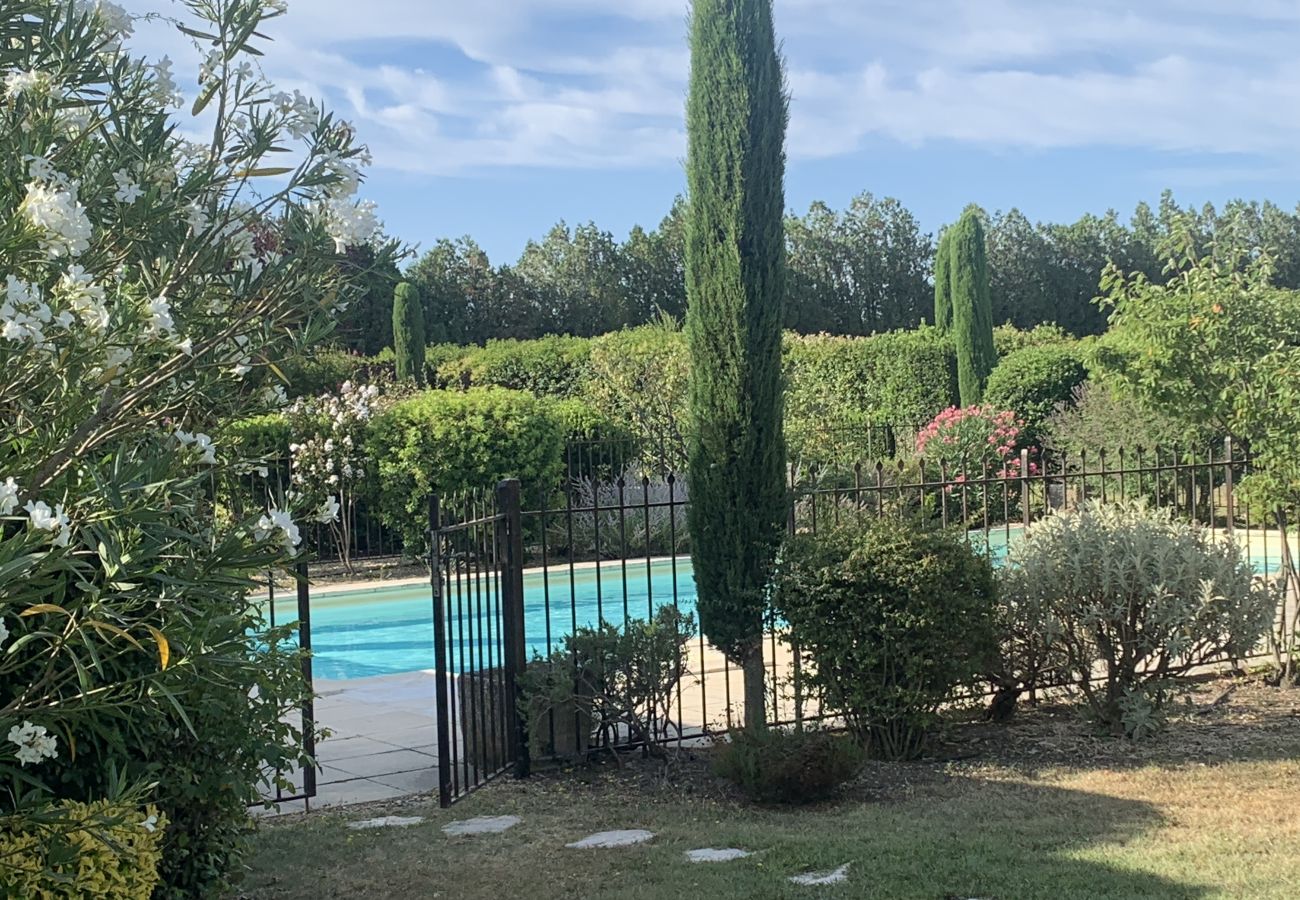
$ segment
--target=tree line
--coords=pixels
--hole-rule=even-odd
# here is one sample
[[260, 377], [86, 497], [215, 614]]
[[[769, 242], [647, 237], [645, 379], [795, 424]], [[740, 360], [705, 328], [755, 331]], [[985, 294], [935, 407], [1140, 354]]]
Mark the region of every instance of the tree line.
[[[430, 343], [480, 344], [497, 338], [532, 338], [547, 334], [591, 336], [668, 316], [682, 321], [686, 309], [685, 256], [687, 204], [680, 196], [656, 228], [634, 227], [623, 242], [592, 222], [572, 227], [561, 221], [539, 240], [530, 242], [515, 263], [497, 265], [471, 237], [438, 240], [405, 274], [421, 297]], [[988, 213], [977, 208], [985, 234], [992, 322], [1027, 328], [1051, 321], [1079, 336], [1104, 332], [1107, 312], [1093, 303], [1107, 262], [1162, 284], [1171, 241], [1181, 230], [1204, 256], [1217, 245], [1271, 248], [1277, 286], [1300, 289], [1300, 209], [1289, 212], [1272, 203], [1233, 200], [1220, 207], [1183, 207], [1166, 191], [1156, 206], [1140, 202], [1126, 222], [1115, 212], [1084, 216], [1069, 224], [1034, 222], [1017, 209]], [[818, 201], [803, 216], [788, 215], [784, 224], [788, 269], [783, 326], [796, 332], [854, 335], [911, 327], [933, 319], [935, 261], [938, 236], [927, 232], [898, 200], [863, 193], [840, 211]], [[345, 347], [371, 355], [392, 344], [391, 315], [393, 292], [400, 274], [374, 276], [374, 289], [342, 316], [338, 338]]]

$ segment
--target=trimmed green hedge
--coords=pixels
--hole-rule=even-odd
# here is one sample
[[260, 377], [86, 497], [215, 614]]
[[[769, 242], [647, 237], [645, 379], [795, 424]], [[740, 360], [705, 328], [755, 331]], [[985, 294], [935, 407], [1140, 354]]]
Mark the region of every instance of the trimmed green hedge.
[[246, 455], [269, 458], [283, 457], [287, 455], [289, 446], [293, 439], [292, 429], [287, 416], [281, 413], [270, 413], [227, 423], [223, 428], [218, 442], [237, 447]]
[[1074, 344], [1077, 340], [1057, 324], [1039, 324], [1030, 329], [1021, 329], [1009, 323], [994, 327], [994, 344], [999, 358], [1024, 348]]
[[1030, 442], [1037, 442], [1041, 439], [1047, 422], [1059, 404], [1071, 402], [1074, 389], [1085, 381], [1088, 375], [1079, 348], [1072, 343], [1046, 346], [1028, 346], [1010, 353], [1001, 360], [989, 378], [984, 402], [998, 409], [1011, 410], [1024, 421]]
[[321, 349], [311, 356], [286, 361], [279, 366], [288, 381], [285, 390], [290, 397], [315, 396], [335, 390], [346, 381], [357, 379], [361, 370], [375, 364], [376, 359], [337, 349]]
[[537, 396], [569, 397], [578, 396], [587, 378], [591, 344], [588, 339], [568, 336], [553, 336], [532, 340], [494, 340], [480, 348], [469, 348], [461, 354], [440, 363], [436, 370], [437, 382], [452, 387], [482, 387], [493, 386], [530, 392]]
[[866, 338], [787, 335], [785, 344], [786, 400], [786, 433], [792, 455], [808, 462], [852, 461], [890, 453], [890, 436], [881, 426], [916, 427], [956, 402], [956, 355], [951, 339], [932, 326], [919, 329], [876, 334]]
[[480, 387], [466, 392], [427, 391], [395, 404], [372, 419], [367, 449], [378, 472], [379, 511], [385, 523], [401, 531], [409, 551], [424, 546], [429, 497], [435, 492], [445, 497], [487, 489], [503, 478], [518, 477], [527, 491], [537, 492], [560, 485], [564, 470], [563, 457], [567, 435], [564, 421], [555, 403], [520, 391]]

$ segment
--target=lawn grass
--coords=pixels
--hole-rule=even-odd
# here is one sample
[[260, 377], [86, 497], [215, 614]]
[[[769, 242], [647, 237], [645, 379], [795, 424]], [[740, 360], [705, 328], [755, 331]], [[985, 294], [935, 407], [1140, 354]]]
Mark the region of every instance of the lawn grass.
[[[1000, 759], [996, 748], [979, 761], [872, 766], [842, 799], [806, 809], [771, 809], [752, 806], [710, 777], [703, 758], [679, 760], [665, 772], [654, 762], [543, 775], [525, 783], [500, 782], [444, 812], [427, 800], [312, 815], [264, 823], [244, 890], [248, 898], [553, 898], [798, 897], [965, 898], [1294, 898], [1300, 886], [1300, 731], [1284, 707], [1264, 721], [1195, 718], [1180, 732], [1176, 723], [1156, 746], [1179, 751], [1126, 762], [1123, 744], [1072, 765], [1034, 761]], [[647, 828], [657, 833], [652, 844], [619, 850], [573, 851], [563, 845], [598, 829]], [[524, 822], [504, 835], [449, 839], [438, 826], [455, 818], [515, 814]], [[719, 864], [686, 864], [682, 855], [688, 848], [731, 846], [760, 851], [754, 858]], [[345, 822], [384, 813], [427, 816], [426, 823], [410, 828], [355, 832]], [[849, 882], [833, 887], [800, 887], [787, 883], [787, 876], [813, 869], [830, 869], [851, 862]], [[1079, 732], [1056, 721], [1034, 729], [1031, 744], [1055, 748]]]

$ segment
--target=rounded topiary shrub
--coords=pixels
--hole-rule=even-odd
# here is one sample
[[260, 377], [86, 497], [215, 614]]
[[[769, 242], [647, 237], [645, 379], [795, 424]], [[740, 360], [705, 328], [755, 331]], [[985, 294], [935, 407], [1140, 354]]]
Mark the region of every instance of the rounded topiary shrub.
[[883, 759], [903, 759], [917, 757], [938, 721], [938, 710], [960, 685], [975, 682], [988, 668], [996, 648], [993, 629], [994, 581], [990, 563], [958, 536], [888, 516], [862, 527], [844, 525], [821, 534], [795, 536], [784, 549], [775, 586], [777, 607], [790, 626], [793, 639], [808, 663], [810, 686], [819, 693], [824, 711], [841, 718], [868, 752]]
[[1036, 442], [1040, 438], [1045, 424], [1060, 404], [1071, 402], [1075, 388], [1087, 379], [1087, 371], [1076, 348], [1068, 344], [1046, 346], [1029, 346], [1015, 351], [1002, 358], [991, 374], [986, 385], [985, 402], [998, 408], [1013, 411], [1025, 422], [1030, 439]]
[[1162, 707], [1179, 677], [1210, 661], [1240, 658], [1253, 650], [1268, 631], [1279, 600], [1275, 587], [1256, 576], [1240, 545], [1203, 527], [1174, 520], [1169, 511], [1149, 508], [1142, 503], [1106, 504], [1091, 500], [1072, 512], [1054, 515], [1033, 525], [1011, 549], [1002, 577], [1003, 608], [1013, 613], [1020, 633], [1039, 633], [1044, 639], [1033, 643], [1040, 658], [1049, 652], [1096, 719], [1115, 733], [1141, 737], [1158, 726]]
[[746, 796], [758, 802], [792, 804], [812, 802], [831, 797], [840, 786], [854, 777], [862, 767], [863, 755], [861, 748], [851, 738], [822, 731], [796, 731], [739, 729], [717, 747], [713, 761], [714, 772], [737, 785]]

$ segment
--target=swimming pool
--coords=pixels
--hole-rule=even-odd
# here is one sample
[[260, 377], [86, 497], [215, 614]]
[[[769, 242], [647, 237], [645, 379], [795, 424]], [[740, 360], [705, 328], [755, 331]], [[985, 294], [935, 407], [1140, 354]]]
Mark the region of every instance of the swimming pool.
[[[432, 669], [434, 664], [431, 596], [428, 582], [334, 591], [315, 590], [311, 599], [314, 677], [324, 679], [353, 679]], [[684, 613], [696, 611], [696, 589], [689, 557], [626, 562], [626, 579], [623, 564], [616, 561], [571, 569], [558, 564], [545, 574], [538, 571], [524, 574], [526, 655], [530, 658], [558, 645], [576, 627], [594, 626], [603, 618], [618, 625], [628, 617], [645, 619], [662, 605], [675, 603]], [[483, 635], [489, 617], [466, 600], [461, 618], [453, 621], [448, 649], [450, 669], [482, 668], [488, 648], [495, 663], [498, 643]], [[1256, 572], [1276, 571], [1280, 565], [1281, 543], [1258, 537], [1247, 545]], [[1008, 542], [1014, 542], [1020, 529], [990, 531], [987, 549], [996, 564], [1005, 558]], [[298, 617], [293, 592], [276, 597], [276, 621], [287, 622]], [[985, 547], [984, 532], [973, 532], [972, 542], [978, 547]]]

